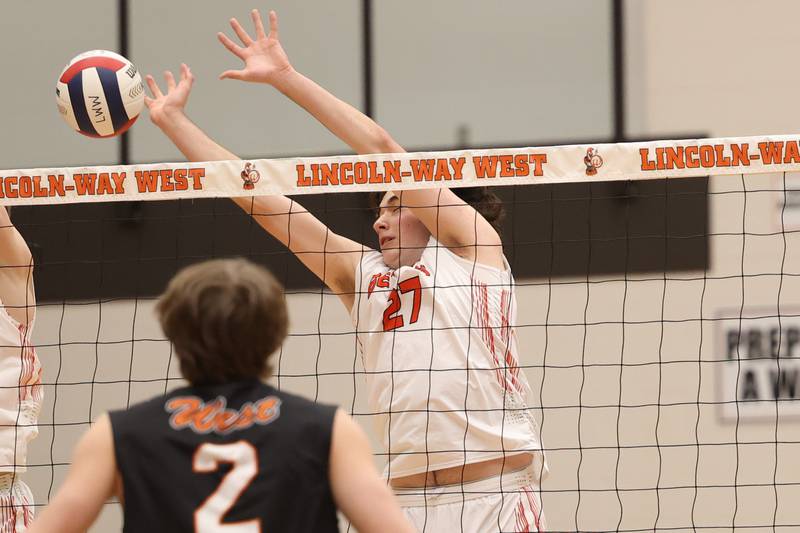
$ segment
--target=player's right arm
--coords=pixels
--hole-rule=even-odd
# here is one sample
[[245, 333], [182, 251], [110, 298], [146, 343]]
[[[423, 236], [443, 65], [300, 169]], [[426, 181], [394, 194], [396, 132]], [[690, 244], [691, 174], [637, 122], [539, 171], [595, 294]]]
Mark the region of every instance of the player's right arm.
[[[334, 232], [296, 202], [284, 196], [236, 197], [233, 201], [254, 218], [259, 225], [286, 246], [320, 279], [335, 293], [339, 295], [348, 310], [352, 307], [355, 289], [355, 272], [357, 264], [364, 252], [363, 246]], [[146, 97], [145, 102], [150, 112], [151, 119], [190, 161], [238, 160], [236, 155], [218, 144], [188, 118], [184, 111], [194, 78], [186, 64], [181, 66], [181, 80], [177, 83], [170, 71], [165, 73], [167, 92], [163, 94], [151, 75], [146, 80], [153, 97]]]
[[339, 409], [334, 419], [330, 457], [330, 480], [335, 503], [357, 530], [362, 533], [383, 532], [413, 533], [415, 530], [404, 516], [394, 496], [385, 481], [381, 479], [374, 465], [372, 451], [365, 432], [346, 414]]
[[[233, 54], [245, 63], [241, 70], [226, 70], [219, 77], [271, 85], [299, 105], [359, 154], [380, 153], [398, 153], [406, 151], [383, 128], [367, 116], [294, 69], [280, 43], [277, 16], [273, 10], [269, 14], [269, 34], [265, 29], [258, 10], [251, 10], [251, 17], [255, 30], [255, 37], [251, 37], [234, 17], [229, 23], [241, 43], [241, 47], [223, 33], [218, 33], [218, 39]], [[403, 206], [408, 207], [438, 241], [463, 258], [500, 269], [505, 267], [501, 237], [492, 225], [472, 206], [464, 201], [448, 188], [395, 191]]]

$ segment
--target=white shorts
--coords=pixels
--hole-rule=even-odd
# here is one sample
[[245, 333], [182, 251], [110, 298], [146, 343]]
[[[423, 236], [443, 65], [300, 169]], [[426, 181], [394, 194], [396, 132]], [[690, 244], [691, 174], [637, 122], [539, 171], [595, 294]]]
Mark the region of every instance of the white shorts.
[[33, 496], [28, 486], [17, 477], [9, 473], [0, 473], [0, 533], [23, 533], [32, 522], [34, 517], [34, 509]]
[[430, 533], [456, 531], [462, 533], [512, 532], [537, 532], [546, 531], [538, 485], [534, 481], [532, 469], [523, 470], [469, 483], [422, 489], [394, 489], [403, 512], [419, 532]]

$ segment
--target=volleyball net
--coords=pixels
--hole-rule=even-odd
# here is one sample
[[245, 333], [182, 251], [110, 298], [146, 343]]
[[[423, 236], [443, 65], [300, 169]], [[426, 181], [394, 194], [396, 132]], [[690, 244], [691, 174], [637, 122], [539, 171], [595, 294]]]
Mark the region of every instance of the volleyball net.
[[[370, 432], [377, 413], [368, 408], [365, 375], [350, 318], [336, 297], [302, 272], [287, 250], [263, 247], [264, 232], [227, 197], [292, 194], [337, 232], [377, 249], [370, 227], [370, 208], [359, 193], [400, 189], [495, 186], [508, 212], [502, 239], [515, 276], [520, 366], [534, 390], [528, 406], [539, 424], [550, 473], [541, 483], [541, 497], [551, 531], [789, 530], [800, 527], [800, 461], [800, 383], [800, 136], [759, 137], [333, 157], [15, 170], [0, 171], [0, 204], [31, 207], [13, 218], [34, 248], [38, 273], [54, 288], [39, 298], [34, 339], [44, 369], [45, 403], [40, 418], [40, 435], [31, 445], [27, 478], [38, 503], [45, 503], [63, 478], [74, 443], [93, 418], [180, 385], [177, 362], [154, 317], [155, 288], [186, 263], [236, 253], [266, 265], [286, 284], [292, 332], [275, 360], [274, 382], [281, 388], [345, 407]], [[125, 201], [113, 216], [77, 204]], [[379, 462], [395, 451], [378, 448]]]

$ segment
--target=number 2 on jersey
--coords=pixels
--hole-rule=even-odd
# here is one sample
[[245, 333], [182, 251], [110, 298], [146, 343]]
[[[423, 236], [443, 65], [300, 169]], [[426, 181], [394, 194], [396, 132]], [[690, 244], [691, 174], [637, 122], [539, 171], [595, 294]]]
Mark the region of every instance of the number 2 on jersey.
[[398, 284], [398, 289], [393, 289], [389, 294], [389, 304], [383, 315], [383, 327], [384, 331], [390, 331], [404, 326], [404, 319], [401, 313], [401, 295], [409, 292], [413, 292], [413, 300], [411, 314], [409, 322], [411, 324], [416, 323], [418, 319], [421, 305], [421, 294], [422, 290], [421, 285], [420, 278], [417, 276], [404, 280]]
[[203, 473], [213, 472], [218, 469], [220, 463], [230, 463], [232, 467], [215, 491], [196, 510], [194, 515], [195, 533], [223, 532], [228, 533], [261, 533], [261, 519], [255, 519], [226, 524], [222, 523], [224, 516], [233, 506], [238, 498], [249, 485], [258, 472], [258, 462], [255, 448], [244, 440], [229, 444], [218, 444], [204, 443], [197, 448], [193, 460], [193, 471]]

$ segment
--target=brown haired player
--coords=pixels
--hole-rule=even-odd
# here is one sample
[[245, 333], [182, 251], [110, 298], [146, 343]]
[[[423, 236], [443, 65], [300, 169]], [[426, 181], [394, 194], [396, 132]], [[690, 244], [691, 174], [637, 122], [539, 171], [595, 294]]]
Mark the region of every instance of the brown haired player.
[[[355, 325], [367, 375], [370, 407], [376, 414], [378, 435], [389, 457], [386, 473], [407, 515], [420, 530], [441, 531], [460, 526], [462, 531], [534, 531], [544, 529], [537, 484], [543, 468], [538, 429], [526, 403], [530, 388], [518, 365], [514, 281], [504, 256], [500, 236], [491, 222], [499, 213], [496, 202], [484, 194], [471, 206], [450, 189], [393, 191], [383, 195], [374, 227], [381, 251], [374, 251], [333, 232], [296, 202], [283, 196], [234, 199], [260, 225], [297, 255], [343, 302]], [[225, 71], [221, 77], [271, 84], [301, 106], [360, 154], [404, 151], [378, 124], [293, 69], [278, 39], [277, 17], [270, 12], [270, 33], [266, 33], [257, 10], [252, 12], [256, 38], [252, 38], [234, 18], [230, 22], [242, 45], [219, 33], [222, 44], [245, 63], [243, 70]], [[167, 92], [163, 94], [151, 76], [146, 78], [153, 97], [145, 99], [152, 120], [190, 160], [229, 160], [237, 157], [211, 139], [183, 113], [194, 78], [184, 64], [179, 82], [166, 72]]]
[[55, 498], [29, 531], [34, 532], [84, 532], [95, 519], [107, 499], [115, 494], [124, 506], [124, 532], [259, 533], [263, 531], [308, 532], [338, 531], [336, 507], [362, 532], [412, 531], [373, 465], [369, 443], [360, 428], [340, 410], [274, 389], [260, 381], [270, 374], [269, 357], [282, 344], [287, 332], [287, 314], [282, 287], [268, 271], [243, 259], [210, 261], [185, 268], [173, 278], [156, 307], [164, 333], [174, 345], [183, 375], [191, 385], [99, 419], [78, 444], [69, 474]]

